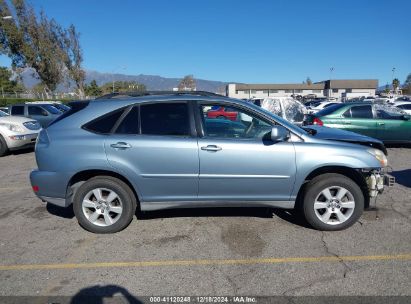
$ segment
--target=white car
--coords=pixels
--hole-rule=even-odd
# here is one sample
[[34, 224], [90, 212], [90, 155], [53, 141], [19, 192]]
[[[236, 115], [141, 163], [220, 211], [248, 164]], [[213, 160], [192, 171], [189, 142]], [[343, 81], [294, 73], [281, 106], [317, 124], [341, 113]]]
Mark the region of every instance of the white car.
[[34, 146], [38, 135], [41, 130], [41, 126], [37, 121], [23, 117], [11, 116], [4, 112], [0, 110], [0, 157], [5, 155], [9, 151], [10, 151], [32, 147]]
[[397, 108], [410, 115], [411, 115], [411, 101], [401, 101], [399, 102], [395, 102], [393, 106]]
[[314, 107], [308, 107], [308, 112], [309, 114], [313, 114], [318, 112], [330, 106], [340, 103], [341, 102], [331, 101], [325, 101], [317, 104], [316, 103]]
[[301, 125], [304, 119], [304, 115], [307, 114], [307, 110], [303, 104], [297, 100], [290, 97], [266, 97], [261, 103], [261, 107], [266, 110], [283, 118], [297, 125]]

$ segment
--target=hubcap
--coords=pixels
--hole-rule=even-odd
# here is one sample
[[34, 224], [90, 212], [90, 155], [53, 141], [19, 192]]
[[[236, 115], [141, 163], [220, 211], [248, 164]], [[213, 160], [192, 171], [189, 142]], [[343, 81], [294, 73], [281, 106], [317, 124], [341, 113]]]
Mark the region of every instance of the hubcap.
[[352, 215], [354, 211], [355, 206], [355, 202], [354, 197], [350, 191], [345, 188], [338, 186], [332, 186], [322, 190], [318, 195], [315, 200], [314, 204], [314, 208], [316, 216], [324, 223], [331, 225], [335, 225], [340, 224], [348, 220]]
[[90, 223], [99, 226], [109, 226], [113, 224], [118, 221], [121, 216], [123, 208], [122, 202], [120, 198], [117, 193], [112, 190], [105, 188], [97, 188], [87, 193], [83, 200], [82, 205], [82, 209], [83, 213]]

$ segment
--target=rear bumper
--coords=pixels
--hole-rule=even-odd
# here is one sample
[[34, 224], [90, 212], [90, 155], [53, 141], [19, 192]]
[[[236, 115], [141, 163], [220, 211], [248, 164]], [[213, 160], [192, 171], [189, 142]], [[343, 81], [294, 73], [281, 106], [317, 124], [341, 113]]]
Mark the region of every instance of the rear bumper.
[[33, 170], [30, 174], [30, 180], [32, 187], [36, 189], [35, 194], [38, 197], [42, 200], [58, 206], [65, 207], [69, 206], [69, 202], [66, 202], [66, 198], [67, 186], [70, 179], [71, 175], [70, 173], [55, 172], [41, 171], [37, 170]]

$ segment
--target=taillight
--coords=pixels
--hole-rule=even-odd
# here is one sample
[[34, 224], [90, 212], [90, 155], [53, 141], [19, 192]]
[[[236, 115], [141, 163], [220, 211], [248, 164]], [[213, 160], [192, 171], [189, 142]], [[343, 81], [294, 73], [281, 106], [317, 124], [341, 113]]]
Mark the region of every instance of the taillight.
[[39, 186], [35, 185], [34, 186], [33, 184], [32, 189], [35, 193], [38, 192], [39, 192]]
[[316, 116], [313, 120], [313, 124], [316, 125], [323, 126], [323, 122], [318, 118]]

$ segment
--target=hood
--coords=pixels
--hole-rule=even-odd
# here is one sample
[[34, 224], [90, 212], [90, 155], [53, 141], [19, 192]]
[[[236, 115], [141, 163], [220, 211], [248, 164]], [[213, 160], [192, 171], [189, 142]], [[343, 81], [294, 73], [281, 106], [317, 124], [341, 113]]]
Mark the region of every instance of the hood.
[[382, 141], [377, 139], [360, 134], [348, 131], [332, 128], [315, 125], [310, 125], [303, 128], [308, 131], [313, 137], [317, 139], [330, 140], [350, 143], [355, 144], [359, 144], [365, 146], [372, 147], [383, 151], [385, 155], [387, 155], [387, 151]]
[[26, 122], [33, 121], [37, 122], [38, 121], [29, 118], [18, 116], [7, 116], [3, 117], [0, 117], [0, 123], [3, 122], [7, 123], [22, 124]]

